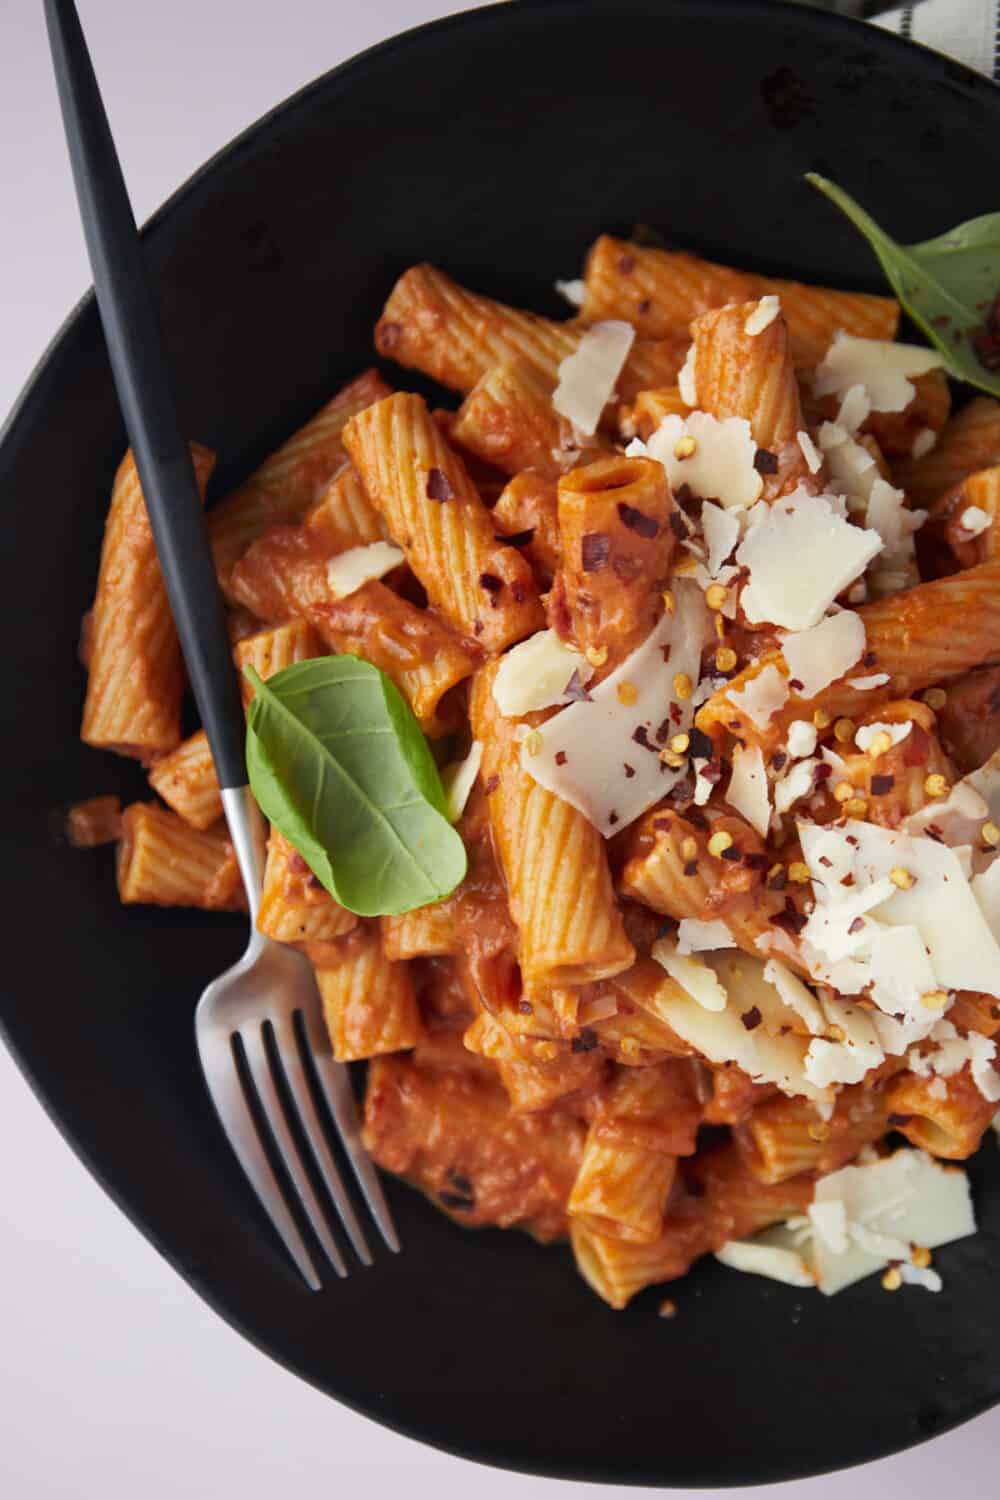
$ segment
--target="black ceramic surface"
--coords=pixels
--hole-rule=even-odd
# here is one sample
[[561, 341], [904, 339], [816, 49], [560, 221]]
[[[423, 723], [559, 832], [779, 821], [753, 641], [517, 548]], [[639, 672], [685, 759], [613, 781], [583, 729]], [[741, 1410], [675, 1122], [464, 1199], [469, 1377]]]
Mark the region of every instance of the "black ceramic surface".
[[[312, 1296], [294, 1274], [221, 1136], [199, 1080], [190, 1021], [199, 990], [242, 946], [240, 919], [117, 906], [110, 852], [74, 853], [56, 837], [56, 809], [102, 790], [143, 794], [139, 772], [76, 741], [84, 679], [74, 656], [81, 614], [91, 600], [108, 489], [124, 440], [93, 304], [84, 302], [42, 362], [0, 445], [2, 613], [7, 689], [0, 699], [8, 854], [0, 869], [7, 934], [0, 1009], [9, 1044], [70, 1142], [134, 1221], [213, 1306], [266, 1352], [328, 1392], [394, 1428], [477, 1459], [552, 1475], [667, 1485], [724, 1485], [790, 1478], [877, 1457], [957, 1424], [1000, 1399], [999, 1175], [992, 1145], [972, 1169], [982, 1230], [939, 1256], [946, 1291], [885, 1296], [875, 1279], [830, 1300], [704, 1265], [674, 1291], [680, 1315], [659, 1321], [654, 1290], [621, 1315], [605, 1309], [574, 1274], [567, 1251], [543, 1250], [516, 1234], [463, 1234], [403, 1186], [390, 1189], [406, 1252]], [[810, 11], [750, 0], [546, 0], [473, 13], [405, 35], [334, 71], [259, 124], [192, 181], [151, 224], [146, 240], [190, 432], [221, 452], [220, 493], [370, 359], [370, 329], [394, 277], [413, 260], [429, 258], [475, 288], [561, 316], [551, 282], [574, 273], [596, 233], [648, 222], [682, 245], [754, 268], [877, 289], [869, 254], [832, 208], [798, 180], [811, 167], [841, 181], [906, 241], [995, 208], [1000, 167], [1000, 94], [965, 70], [878, 32]]]

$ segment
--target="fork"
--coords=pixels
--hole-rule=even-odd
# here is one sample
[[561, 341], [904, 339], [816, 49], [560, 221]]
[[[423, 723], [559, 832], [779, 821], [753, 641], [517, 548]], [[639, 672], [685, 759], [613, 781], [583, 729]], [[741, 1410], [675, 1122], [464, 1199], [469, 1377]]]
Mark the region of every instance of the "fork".
[[93, 68], [73, 0], [43, 0], [70, 159], [111, 367], [155, 539], [160, 565], [195, 698], [210, 742], [225, 814], [247, 897], [252, 933], [244, 956], [206, 988], [196, 1010], [195, 1038], [205, 1080], [223, 1130], [266, 1213], [311, 1291], [324, 1284], [293, 1210], [307, 1221], [329, 1264], [340, 1277], [349, 1270], [331, 1229], [329, 1207], [333, 1207], [361, 1264], [371, 1265], [372, 1255], [324, 1131], [323, 1116], [332, 1121], [374, 1221], [391, 1250], [401, 1248], [375, 1167], [363, 1147], [348, 1069], [330, 1056], [315, 977], [304, 956], [263, 936], [255, 927], [264, 867], [265, 824], [247, 785], [243, 710], [212, 556], [188, 444], [182, 435], [155, 305], [146, 276], [143, 252]]

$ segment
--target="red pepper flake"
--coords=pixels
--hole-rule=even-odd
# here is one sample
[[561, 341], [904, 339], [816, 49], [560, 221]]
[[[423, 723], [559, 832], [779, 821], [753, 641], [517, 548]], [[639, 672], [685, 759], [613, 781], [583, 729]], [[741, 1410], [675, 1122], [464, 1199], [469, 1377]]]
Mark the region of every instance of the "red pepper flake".
[[936, 842], [943, 843], [944, 839], [943, 833], [938, 825], [930, 824], [925, 830], [926, 835]]
[[482, 573], [479, 578], [479, 584], [485, 591], [491, 595], [494, 607], [496, 607], [497, 601], [497, 595], [503, 590], [503, 580], [493, 574], [487, 573]]
[[724, 771], [721, 763], [710, 763], [700, 769], [699, 774], [710, 786], [715, 786], [721, 781]]
[[660, 531], [659, 523], [652, 517], [638, 509], [623, 502], [619, 502], [617, 508], [620, 519], [627, 528], [645, 539], [654, 539]]
[[654, 753], [659, 754], [657, 746], [649, 742], [646, 726], [639, 724], [633, 732], [631, 739], [643, 748]]
[[561, 750], [556, 752], [554, 758], [555, 764], [560, 766], [565, 764], [567, 761], [567, 753]]
[[767, 881], [767, 889], [779, 892], [785, 890], [787, 883], [787, 871], [784, 866]]
[[581, 546], [581, 564], [583, 572], [596, 572], [601, 570], [606, 566], [610, 551], [610, 540], [606, 533], [595, 532], [585, 534], [582, 539]]
[[833, 773], [833, 766], [826, 762], [822, 762], [815, 767], [813, 776], [814, 783], [820, 784], [830, 779]]
[[846, 842], [853, 847], [858, 847], [858, 840], [856, 836], [852, 835], [846, 835]]
[[669, 517], [669, 524], [675, 537], [680, 540], [686, 540], [688, 535], [688, 528], [682, 516], [679, 511], [673, 510]]
[[849, 873], [841, 879], [840, 884], [845, 887], [852, 887], [855, 883], [855, 877]]
[[709, 826], [707, 816], [701, 808], [695, 807], [690, 807], [685, 815], [690, 826], [700, 831], [707, 831]]
[[820, 856], [818, 862], [823, 866], [827, 868], [832, 868], [832, 860], [825, 856]]
[[441, 1204], [455, 1211], [471, 1211], [475, 1209], [475, 1202], [474, 1198], [464, 1195], [446, 1191], [442, 1191], [438, 1195]]
[[440, 503], [445, 503], [455, 498], [454, 491], [447, 475], [439, 467], [433, 467], [428, 471], [426, 490], [428, 497]]
[[476, 637], [480, 636], [483, 632], [484, 627], [483, 622], [479, 617], [475, 617], [473, 624], [473, 632]]
[[485, 794], [490, 795], [497, 790], [500, 784], [500, 776], [495, 774], [488, 777], [484, 785]]
[[726, 861], [735, 862], [740, 861], [742, 857], [741, 852], [735, 844], [721, 852], [721, 858]]
[[583, 1053], [591, 1051], [598, 1046], [599, 1039], [595, 1031], [590, 1028], [583, 1028], [578, 1036], [571, 1041], [571, 1051], [575, 1053]]
[[650, 311], [652, 303], [650, 298], [647, 297], [640, 300], [637, 310], [639, 316], [645, 316]]
[[750, 852], [745, 855], [743, 861], [744, 865], [749, 869], [754, 870], [763, 870], [768, 868], [769, 862], [768, 855], [763, 852]]
[[670, 733], [671, 725], [671, 720], [669, 716], [660, 723], [657, 728], [654, 736], [658, 744], [664, 744]]
[[516, 548], [527, 546], [532, 542], [535, 534], [535, 528], [528, 528], [518, 532], [505, 535], [494, 533], [494, 540], [498, 543]]
[[634, 767], [627, 763], [623, 763], [626, 777], [630, 779], [634, 777], [636, 773]]
[[[671, 704], [670, 711], [670, 715], [671, 721], [675, 724], [680, 724], [683, 718], [683, 714], [679, 704], [675, 702]], [[669, 653], [669, 647], [665, 647], [665, 652]]]
[[698, 868], [698, 863], [696, 859], [685, 863], [683, 867], [683, 876], [690, 877], [696, 875]]
[[801, 692], [804, 687], [804, 683], [800, 680], [796, 678], [789, 678], [788, 685], [790, 689], [796, 692]]
[[742, 1024], [747, 1031], [751, 1031], [757, 1028], [762, 1022], [762, 1015], [759, 1007], [753, 1006], [741, 1015], [740, 1019]]
[[661, 832], [669, 832], [673, 825], [673, 819], [669, 817], [656, 817], [653, 822], [653, 830]]
[[807, 917], [795, 909], [790, 900], [786, 900], [785, 910], [771, 918], [772, 925], [780, 927], [796, 937], [806, 925]]
[[894, 776], [890, 774], [880, 774], [871, 777], [870, 789], [872, 794], [876, 796], [886, 795], [893, 789], [895, 782]]
[[689, 752], [694, 759], [711, 759], [713, 754], [714, 746], [709, 736], [697, 728], [692, 728], [689, 732]]
[[610, 811], [608, 820], [610, 825], [615, 825], [619, 821], [618, 814], [614, 810]]
[[871, 667], [875, 665], [877, 661], [877, 653], [874, 651], [867, 651], [862, 658], [862, 662], [865, 667]]
[[579, 669], [573, 672], [563, 692], [563, 696], [568, 698], [572, 701], [579, 701], [588, 702], [592, 701], [592, 695], [588, 692], [581, 679]]
[[518, 1010], [521, 1015], [529, 1015], [533, 1014], [533, 1007], [530, 1002], [523, 999], [518, 1002]]
[[755, 470], [762, 475], [772, 475], [778, 472], [779, 464], [777, 454], [764, 448], [758, 448], [753, 461]]
[[617, 269], [620, 274], [625, 275], [629, 275], [634, 271], [636, 263], [634, 256], [628, 253], [623, 253], [619, 258], [617, 264]]
[[858, 916], [851, 921], [848, 930], [849, 934], [853, 935], [863, 930], [866, 924], [862, 917]]

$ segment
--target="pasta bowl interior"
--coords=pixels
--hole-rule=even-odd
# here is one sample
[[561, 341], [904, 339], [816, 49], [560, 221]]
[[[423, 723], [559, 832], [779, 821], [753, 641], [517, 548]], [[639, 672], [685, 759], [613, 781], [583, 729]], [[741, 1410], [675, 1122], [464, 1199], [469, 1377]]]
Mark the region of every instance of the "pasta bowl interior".
[[[236, 658], [261, 674], [335, 651], [365, 658], [395, 682], [431, 744], [448, 743], [471, 873], [443, 903], [336, 903], [277, 832], [264, 915], [275, 937], [312, 944], [338, 1056], [371, 1058], [367, 1126], [375, 1156], [428, 1193], [388, 1180], [405, 1251], [313, 1296], [293, 1275], [217, 1129], [197, 1068], [191, 1018], [200, 988], [239, 951], [245, 922], [204, 756], [148, 586], [115, 595], [141, 549], [142, 509], [91, 301], [81, 304], [46, 355], [1, 438], [0, 477], [9, 512], [2, 595], [14, 687], [3, 703], [10, 851], [2, 879], [11, 932], [1, 1010], [9, 1044], [71, 1143], [132, 1219], [221, 1314], [287, 1367], [380, 1422], [473, 1458], [550, 1475], [663, 1485], [759, 1483], [861, 1462], [947, 1429], [1000, 1398], [1000, 1303], [991, 1266], [1000, 1216], [995, 1142], [997, 1004], [986, 887], [999, 834], [979, 769], [997, 747], [1000, 569], [990, 550], [997, 402], [954, 389], [925, 349], [886, 356], [898, 319], [863, 244], [802, 179], [812, 169], [847, 186], [906, 242], [987, 211], [1000, 107], [992, 85], [875, 31], [780, 4], [550, 2], [479, 10], [395, 39], [318, 81], [209, 164], [152, 222], [146, 240], [234, 627]], [[108, 848], [71, 849], [62, 832], [67, 808], [96, 796], [126, 803], [117, 870]], [[75, 819], [76, 837], [99, 842], [106, 801]], [[103, 579], [83, 640], [112, 489]]]

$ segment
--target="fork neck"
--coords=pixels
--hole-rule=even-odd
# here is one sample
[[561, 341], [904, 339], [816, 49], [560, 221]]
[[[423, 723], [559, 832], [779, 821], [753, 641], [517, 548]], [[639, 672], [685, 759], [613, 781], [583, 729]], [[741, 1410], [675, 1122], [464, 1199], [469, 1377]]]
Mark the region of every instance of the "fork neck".
[[267, 826], [248, 785], [223, 789], [221, 793], [223, 808], [246, 893], [251, 920], [255, 924], [260, 902], [266, 856]]

